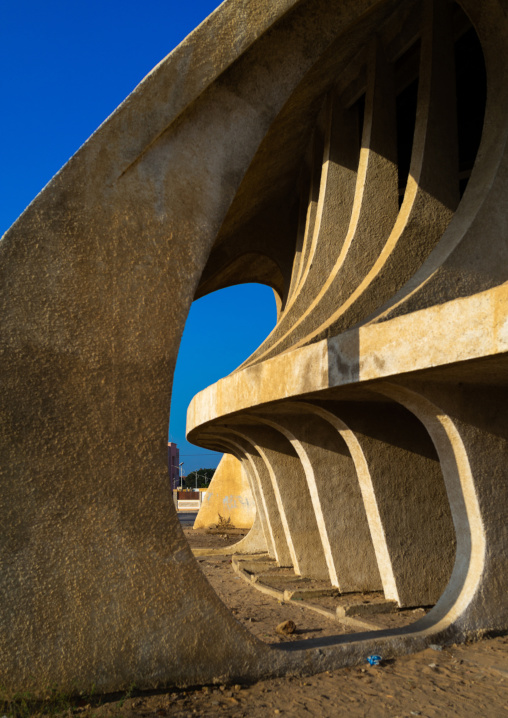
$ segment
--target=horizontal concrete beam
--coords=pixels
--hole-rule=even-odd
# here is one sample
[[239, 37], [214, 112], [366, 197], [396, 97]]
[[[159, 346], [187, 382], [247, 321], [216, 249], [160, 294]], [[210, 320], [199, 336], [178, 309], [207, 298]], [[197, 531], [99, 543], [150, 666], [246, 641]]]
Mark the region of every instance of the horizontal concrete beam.
[[508, 350], [508, 285], [502, 285], [476, 295], [455, 300], [383, 322], [360, 327], [332, 338], [282, 354], [257, 365], [235, 372], [203, 390], [194, 397], [187, 411], [187, 434], [191, 440], [195, 430], [206, 423], [233, 413], [272, 402], [345, 386], [358, 384], [479, 359], [503, 359]]

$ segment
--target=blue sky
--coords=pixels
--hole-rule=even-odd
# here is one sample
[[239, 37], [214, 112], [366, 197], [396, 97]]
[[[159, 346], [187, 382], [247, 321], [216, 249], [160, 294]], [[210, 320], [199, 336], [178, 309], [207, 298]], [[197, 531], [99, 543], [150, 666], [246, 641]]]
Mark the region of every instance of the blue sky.
[[[0, 0], [0, 92], [3, 108], [0, 118], [0, 236], [4, 233], [35, 196], [90, 135], [157, 63], [218, 6], [217, 0], [166, 1], [112, 0], [63, 1], [59, 0]], [[255, 285], [245, 285], [224, 290], [199, 300], [192, 307], [183, 338], [176, 373], [171, 415], [171, 438], [180, 446], [185, 473], [196, 468], [216, 466], [218, 458], [185, 442], [185, 414], [187, 405], [195, 393], [233, 370], [259, 345], [275, 324], [275, 305], [271, 289]]]
[[272, 329], [276, 320], [276, 309], [273, 292], [269, 287], [258, 285], [240, 285], [215, 292], [194, 302], [187, 321], [181, 345], [175, 374], [171, 412], [170, 437], [179, 445], [184, 474], [196, 469], [216, 466], [219, 454], [197, 457], [193, 455], [204, 451], [185, 441], [185, 417], [188, 404], [197, 392], [228, 374], [238, 366], [253, 352]]

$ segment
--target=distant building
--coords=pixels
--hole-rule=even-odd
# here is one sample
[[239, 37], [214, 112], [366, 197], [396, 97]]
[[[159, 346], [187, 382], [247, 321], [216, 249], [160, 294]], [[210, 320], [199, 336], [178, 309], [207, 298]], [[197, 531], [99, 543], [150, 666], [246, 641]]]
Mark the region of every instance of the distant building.
[[176, 489], [180, 485], [179, 470], [179, 450], [176, 444], [172, 442], [168, 442], [168, 468], [171, 485], [171, 489]]

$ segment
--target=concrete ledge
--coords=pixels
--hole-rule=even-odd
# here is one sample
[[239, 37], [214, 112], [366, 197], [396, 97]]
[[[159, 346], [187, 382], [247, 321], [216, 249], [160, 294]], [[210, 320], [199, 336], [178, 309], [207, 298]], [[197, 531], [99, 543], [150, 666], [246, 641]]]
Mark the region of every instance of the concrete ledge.
[[371, 324], [281, 355], [233, 373], [195, 395], [187, 411], [187, 432], [190, 439], [198, 436], [199, 428], [219, 418], [254, 407], [259, 408], [268, 403], [348, 385], [362, 383], [478, 359], [502, 357], [508, 352], [508, 285], [501, 285], [476, 295], [455, 300], [376, 324]]

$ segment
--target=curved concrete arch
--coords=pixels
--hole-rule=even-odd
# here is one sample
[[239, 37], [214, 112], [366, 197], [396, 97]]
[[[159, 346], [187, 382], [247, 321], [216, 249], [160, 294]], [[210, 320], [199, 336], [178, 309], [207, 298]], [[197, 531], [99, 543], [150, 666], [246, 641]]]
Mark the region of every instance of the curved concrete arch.
[[369, 523], [371, 535], [384, 592], [386, 598], [398, 601], [398, 592], [389, 553], [384, 534], [383, 524], [379, 512], [368, 464], [357, 437], [342, 420], [330, 412], [319, 407], [315, 407], [311, 404], [304, 404], [305, 409], [313, 412], [330, 423], [338, 432], [346, 444], [354, 461], [358, 479]]
[[[393, 295], [398, 282], [400, 287], [412, 277], [439, 242], [458, 205], [459, 195], [455, 98], [455, 78], [453, 70], [453, 39], [450, 27], [451, 8], [447, 3], [425, 2], [425, 15], [422, 22], [422, 47], [420, 63], [418, 105], [410, 171], [402, 205], [398, 211], [396, 186], [390, 186], [390, 158], [395, 152], [389, 149], [388, 137], [395, 132], [395, 113], [392, 107], [391, 117], [385, 116], [393, 99], [379, 50], [371, 49], [370, 76], [367, 86], [366, 120], [351, 220], [345, 242], [336, 241], [337, 257], [335, 263], [317, 261], [313, 273], [321, 279], [316, 290], [302, 282], [295, 291], [302, 294], [299, 302], [290, 301], [287, 308], [296, 307], [290, 316], [283, 315], [271, 335], [243, 366], [268, 358], [276, 353], [301, 346], [323, 336], [327, 329], [337, 333], [363, 320]], [[337, 212], [336, 225], [344, 224], [343, 212], [348, 202], [334, 202], [328, 197], [327, 209]], [[369, 153], [386, 161], [386, 176], [369, 158]], [[379, 234], [380, 217], [385, 230], [375, 246], [372, 235], [373, 226]], [[346, 175], [348, 162], [345, 156], [341, 163], [342, 174]], [[319, 246], [322, 252], [330, 245], [323, 236]], [[381, 126], [381, 131], [372, 133], [372, 124]], [[386, 144], [379, 147], [379, 133]], [[328, 277], [323, 281], [323, 274], [330, 266]], [[328, 172], [323, 163], [323, 182]], [[319, 233], [320, 228], [317, 222], [315, 232]]]
[[[288, 348], [289, 339], [284, 343], [285, 339], [293, 336], [297, 327], [304, 323], [333, 285], [346, 264], [354, 264], [360, 254], [365, 254], [365, 244], [368, 240], [367, 228], [371, 228], [374, 215], [379, 218], [375, 228], [375, 242], [382, 247], [397, 217], [397, 186], [395, 156], [395, 102], [392, 72], [378, 43], [373, 41], [370, 48], [369, 77], [366, 114], [368, 119], [364, 126], [354, 198], [348, 225], [348, 230], [343, 242], [338, 245], [339, 254], [325, 281], [321, 284], [318, 294], [302, 312], [289, 323], [289, 329], [273, 342], [268, 341], [269, 347], [263, 352], [264, 345], [242, 366], [271, 357], [278, 345], [280, 351]], [[369, 249], [369, 255], [376, 250]], [[323, 192], [320, 201], [324, 202]]]
[[[280, 404], [268, 416], [260, 414], [262, 421], [285, 435], [297, 452], [306, 476], [312, 503], [332, 585], [337, 586], [342, 593], [358, 591], [380, 590], [381, 583], [353, 460], [349, 455], [339, 462], [339, 457], [337, 437], [327, 436], [326, 427], [320, 426], [316, 418], [317, 412], [308, 411], [314, 416], [312, 422], [305, 422], [305, 413], [300, 411], [297, 416], [291, 413], [292, 405]], [[311, 556], [315, 556], [315, 543], [309, 539], [307, 549]], [[333, 462], [331, 466], [329, 456], [333, 451]], [[305, 404], [300, 404], [301, 409], [305, 409]]]
[[[358, 114], [355, 108], [347, 110], [342, 107], [337, 97], [329, 97], [329, 105], [327, 116], [326, 138], [316, 220], [313, 226], [313, 234], [311, 260], [307, 265], [301, 281], [290, 296], [279, 318], [276, 326], [260, 347], [243, 365], [248, 365], [254, 357], [263, 357], [262, 351], [271, 349], [288, 334], [292, 331], [293, 325], [307, 309], [310, 299], [320, 292], [322, 284], [322, 270], [330, 265], [330, 247], [340, 249], [346, 238], [354, 203], [359, 153], [359, 149], [356, 145], [358, 132]], [[305, 230], [310, 229], [311, 219], [308, 215], [305, 222]], [[309, 199], [309, 214], [311, 204]]]
[[309, 200], [305, 220], [303, 224], [303, 235], [300, 249], [297, 243], [290, 288], [288, 294], [288, 300], [285, 308], [287, 312], [305, 282], [317, 245], [318, 229], [320, 225], [325, 205], [324, 194], [327, 182], [327, 175], [321, 171], [321, 164], [327, 164], [330, 148], [329, 127], [327, 127], [326, 136], [322, 139], [319, 125], [315, 128], [311, 144], [310, 161]]
[[[265, 461], [271, 481], [275, 498], [284, 529], [295, 573], [304, 577], [319, 579], [329, 579], [329, 574], [324, 551], [319, 535], [318, 525], [312, 506], [311, 498], [304, 471], [299, 459], [291, 444], [281, 432], [270, 427], [264, 417], [252, 416], [242, 418], [241, 431], [255, 442], [256, 449]], [[309, 552], [309, 546], [313, 546], [313, 551]]]
[[[224, 554], [245, 552], [246, 553], [265, 551], [271, 556], [275, 558], [276, 554], [271, 528], [269, 524], [265, 506], [265, 500], [260, 488], [260, 482], [255, 467], [245, 449], [239, 441], [235, 441], [231, 438], [220, 435], [221, 450], [227, 449], [242, 462], [256, 503], [256, 511], [255, 520], [250, 533], [231, 547], [216, 550], [211, 552]], [[213, 439], [214, 435], [212, 431], [207, 435]], [[211, 553], [205, 550], [200, 553]], [[194, 554], [198, 555], [195, 549]]]
[[[230, 555], [236, 553], [254, 554], [268, 552], [268, 545], [266, 539], [263, 520], [262, 506], [256, 503], [254, 519], [251, 527], [248, 533], [234, 545], [217, 549], [212, 549], [192, 548], [193, 556], [214, 555]], [[222, 436], [220, 444], [217, 450], [228, 453], [237, 458], [241, 462], [246, 462], [245, 455], [239, 449], [239, 447], [224, 441]], [[248, 470], [244, 467], [252, 494], [256, 498], [256, 487]], [[198, 528], [194, 523], [194, 528]]]
[[[272, 335], [236, 372], [195, 396], [188, 412], [189, 438], [199, 441], [203, 430], [228, 423], [247, 424], [257, 413], [280, 428], [287, 401], [304, 414], [309, 411], [301, 402], [333, 410], [356, 464], [387, 593], [407, 606], [427, 595], [430, 603], [442, 594], [427, 619], [410, 628], [375, 638], [378, 650], [414, 650], [433, 638], [452, 641], [492, 630], [506, 630], [508, 615], [502, 595], [507, 582], [506, 461], [508, 429], [503, 406], [508, 381], [506, 212], [500, 198], [505, 197], [508, 125], [506, 118], [508, 20], [504, 0], [488, 0], [480, 5], [472, 0], [461, 0], [453, 10], [453, 35], [440, 20], [446, 3], [427, 0], [420, 72], [412, 65], [416, 53], [405, 55], [422, 25], [409, 4], [398, 5], [395, 25], [389, 28], [390, 20], [377, 34], [391, 64], [398, 63], [407, 83], [420, 77], [419, 113], [413, 143], [413, 162], [402, 208], [387, 245], [365, 241], [365, 256], [351, 266], [357, 297], [341, 286], [321, 315], [303, 317], [330, 277], [329, 269], [343, 250], [345, 263], [356, 247], [333, 246], [333, 237], [321, 247], [318, 210], [333, 211], [333, 198], [316, 194], [315, 163], [305, 155], [303, 178], [294, 183], [307, 205], [307, 217], [295, 234], [292, 294]], [[466, 192], [450, 221], [456, 202], [453, 186], [457, 177], [454, 159], [458, 139], [453, 126], [453, 94], [451, 46], [459, 37], [466, 40], [456, 54], [470, 52], [477, 72], [471, 107], [483, 107], [483, 67], [487, 76], [487, 102], [482, 133], [472, 136], [463, 181], [472, 169]], [[408, 565], [435, 573], [432, 591], [424, 592], [426, 576], [418, 576], [411, 595], [402, 596], [403, 550], [392, 515], [397, 491], [402, 488], [400, 532], [409, 540]], [[364, 53], [347, 66], [336, 92], [352, 108], [366, 86], [374, 94], [376, 80], [366, 81], [359, 68], [366, 65]], [[401, 443], [404, 426], [397, 437], [386, 436], [394, 414], [408, 418], [407, 432], [416, 445]], [[424, 398], [391, 395], [373, 410], [371, 402], [384, 395], [382, 380]], [[326, 115], [334, 101], [314, 116], [314, 130], [325, 133], [325, 157], [330, 127]], [[429, 243], [419, 251], [409, 237], [424, 238], [412, 223], [418, 217], [427, 226]], [[396, 256], [407, 240], [412, 277], [405, 276]], [[441, 187], [438, 162], [444, 151], [448, 159], [446, 180]], [[396, 466], [403, 452], [402, 474], [390, 480], [390, 463]], [[259, 183], [249, 181], [255, 200], [262, 196]], [[331, 85], [323, 86], [323, 103], [333, 97]], [[447, 118], [436, 121], [438, 107], [448, 107]], [[350, 311], [365, 298], [367, 302], [357, 317]], [[375, 231], [381, 227], [374, 212], [368, 229]], [[454, 524], [458, 552], [452, 569]], [[469, 80], [468, 67], [462, 56], [462, 80]], [[256, 225], [259, 229], [270, 215], [261, 211]], [[303, 446], [295, 421], [289, 431]], [[422, 494], [428, 469], [430, 493]], [[305, 182], [311, 182], [310, 201], [306, 197]], [[373, 255], [372, 273], [363, 271]], [[377, 277], [386, 283], [378, 295]], [[445, 494], [455, 490], [454, 506]], [[426, 206], [425, 190], [432, 194], [432, 201]], [[311, 264], [326, 256], [323, 267]], [[367, 106], [367, 123], [375, 117]], [[382, 139], [389, 144], [390, 126]], [[432, 450], [419, 446], [420, 437]], [[348, 296], [356, 300], [347, 308]]]
[[456, 560], [450, 581], [437, 604], [421, 623], [435, 630], [444, 630], [453, 627], [453, 633], [460, 635], [475, 622], [475, 613], [480, 602], [483, 624], [486, 610], [494, 608], [495, 604], [485, 602], [485, 592], [489, 589], [499, 593], [499, 586], [496, 579], [495, 585], [485, 579], [486, 560], [487, 556], [484, 518], [485, 512], [481, 510], [479, 495], [482, 488], [481, 476], [474, 476], [471, 467], [471, 457], [466, 447], [463, 427], [460, 420], [454, 419], [425, 395], [434, 393], [397, 384], [376, 384], [376, 390], [404, 405], [424, 423], [439, 455], [457, 537]]
[[[191, 439], [232, 422], [248, 454], [272, 523], [280, 522], [279, 558], [292, 542], [296, 570], [325, 575], [324, 553], [308, 570], [300, 527], [284, 513], [291, 488], [283, 469], [295, 467], [307, 518], [312, 504], [301, 463], [283, 434], [260, 424], [246, 413], [286, 399], [363, 402], [376, 380], [407, 381], [422, 400], [404, 397], [434, 434], [453, 500], [460, 549], [450, 584], [425, 622], [372, 638], [350, 637], [316, 650], [269, 648], [239, 627], [203, 578], [184, 539], [167, 488], [165, 441], [172, 375], [186, 316], [210, 257], [237, 245], [246, 251], [275, 244], [285, 284], [291, 275], [299, 177], [310, 139], [317, 126], [315, 157], [319, 157], [323, 102], [338, 82], [352, 104], [362, 92], [363, 49], [384, 32], [388, 63], [377, 50], [377, 80], [371, 73], [361, 173], [366, 178], [373, 160], [385, 181], [364, 183], [353, 207], [350, 243], [343, 256], [361, 287], [393, 226], [393, 195], [382, 201], [383, 186], [396, 186], [396, 170], [373, 149], [393, 146], [394, 131], [389, 109], [370, 101], [392, 72], [392, 65], [414, 38], [414, 4], [393, 0], [240, 0], [225, 2], [202, 27], [156, 68], [45, 188], [0, 242], [1, 373], [2, 377], [0, 440], [3, 530], [0, 539], [0, 651], [6, 690], [87, 689], [94, 682], [100, 691], [237, 680], [353, 664], [378, 650], [386, 656], [421, 647], [436, 637], [464, 637], [508, 627], [505, 605], [508, 545], [505, 516], [507, 429], [499, 397], [505, 397], [508, 299], [505, 207], [508, 124], [506, 117], [508, 23], [505, 0], [460, 0], [483, 44], [488, 92], [483, 139], [465, 196], [435, 249], [409, 281], [398, 274], [386, 291], [394, 294], [370, 321], [331, 337], [339, 324], [327, 326], [325, 340], [304, 332], [309, 344], [250, 366], [196, 396], [188, 413]], [[294, 274], [294, 285], [313, 300], [331, 273], [312, 264], [320, 257], [338, 257], [331, 233], [326, 250], [318, 246], [317, 220], [322, 222], [334, 199], [322, 188], [319, 219], [315, 182], [311, 189], [312, 206]], [[351, 442], [358, 464], [369, 470], [366, 444]], [[338, 307], [332, 302], [314, 328], [323, 326]], [[472, 418], [466, 399], [473, 397], [478, 415]], [[373, 192], [363, 214], [362, 192]]]
[[[507, 28], [505, 3], [501, 0], [488, 0], [480, 5], [473, 0], [457, 0], [459, 4], [472, 22], [483, 49], [487, 79], [487, 102], [485, 110], [484, 130], [476, 161], [463, 200], [435, 249], [411, 279], [382, 307], [370, 317], [370, 321], [381, 321], [435, 305], [437, 297], [441, 302], [483, 291], [506, 281], [503, 219], [498, 200], [500, 188], [503, 184], [507, 154], [508, 123], [504, 109], [508, 101], [508, 90], [503, 79], [508, 71], [506, 54]], [[480, 244], [486, 224], [491, 228], [493, 240], [484, 255], [477, 257], [474, 248]]]
[[382, 303], [384, 297], [392, 297], [394, 285], [412, 277], [440, 240], [459, 204], [455, 95], [452, 54], [453, 49], [450, 25], [451, 7], [445, 3], [426, 3], [426, 16], [423, 21], [419, 84], [419, 94], [410, 171], [402, 205], [390, 234], [372, 266], [362, 279], [346, 294], [336, 310], [327, 313], [326, 321], [292, 345], [296, 348], [320, 336], [329, 327], [335, 334], [364, 319], [372, 307]]
[[265, 457], [259, 454], [255, 442], [242, 432], [237, 429], [229, 429], [229, 433], [239, 438], [247, 446], [243, 449], [251, 465], [253, 475], [257, 480], [265, 517], [268, 537], [267, 544], [272, 546], [275, 559], [280, 566], [292, 566], [292, 558], [287, 539], [287, 533], [284, 526], [284, 522], [280, 514], [274, 493], [270, 474]]
[[227, 263], [214, 273], [207, 264], [207, 270], [201, 277], [198, 290], [194, 297], [194, 301], [213, 292], [234, 285], [253, 282], [263, 284], [272, 288], [280, 303], [286, 293], [284, 289], [284, 277], [276, 261], [263, 251], [246, 252], [239, 248], [236, 256], [231, 257]]
[[[380, 636], [376, 639], [366, 639], [366, 645], [373, 640], [378, 649], [389, 650], [397, 644], [399, 650], [415, 650], [433, 640], [459, 640], [472, 635], [475, 631], [496, 630], [506, 619], [506, 609], [502, 598], [503, 588], [499, 581], [498, 550], [490, 555], [486, 550], [486, 527], [492, 518], [492, 503], [500, 501], [498, 496], [487, 498], [487, 494], [492, 493], [488, 482], [481, 475], [474, 475], [471, 468], [471, 459], [482, 469], [482, 462], [478, 460], [477, 445], [491, 438], [479, 428], [464, 425], [464, 417], [455, 420], [435, 403], [437, 395], [443, 397], [443, 388], [439, 386], [389, 384], [384, 382], [375, 384], [372, 389], [407, 407], [424, 424], [436, 447], [442, 467], [457, 535], [457, 557], [450, 582], [436, 605], [427, 615], [408, 628], [390, 632], [391, 636]], [[350, 431], [342, 421], [322, 408], [305, 402], [301, 407], [325, 415], [341, 431]], [[491, 452], [493, 439], [504, 449], [508, 441], [508, 431], [504, 421], [501, 443], [498, 436], [490, 440], [484, 451]], [[503, 542], [508, 540], [506, 529], [499, 534], [499, 527], [491, 526], [490, 539]], [[457, 397], [452, 395], [445, 403], [451, 404], [452, 412], [457, 415]], [[495, 521], [501, 520], [502, 507], [495, 511]], [[349, 438], [353, 450], [355, 437], [351, 431]], [[358, 444], [356, 451], [361, 462], [361, 448]], [[501, 433], [501, 427], [495, 427], [497, 432]]]
[[367, 411], [353, 404], [324, 402], [315, 407], [297, 401], [297, 407], [312, 412], [329, 422], [348, 443], [357, 465], [357, 471], [386, 598], [394, 600], [401, 606], [433, 605], [441, 595], [449, 580], [455, 556], [455, 537], [441, 469], [425, 427], [401, 407], [372, 404]]
[[[483, 203], [489, 204], [489, 223], [503, 221], [493, 184], [503, 182], [500, 164], [503, 153], [498, 150], [506, 144], [506, 125], [503, 111], [506, 88], [498, 85], [506, 73], [504, 48], [506, 28], [502, 7], [498, 0], [490, 0], [487, 12], [480, 11], [478, 5], [466, 0], [459, 3], [470, 17], [483, 46], [489, 82], [485, 124], [489, 130], [484, 136], [466, 193], [457, 212], [452, 216], [457, 204], [456, 189], [458, 175], [454, 166], [457, 141], [449, 125], [455, 113], [450, 73], [435, 69], [454, 64], [443, 60], [450, 52], [450, 33], [446, 33], [442, 15], [446, 9], [444, 3], [427, 2], [426, 33], [420, 73], [422, 84], [417, 126], [414, 140], [413, 163], [403, 205], [390, 238], [370, 271], [343, 303], [333, 296], [330, 312], [321, 307], [314, 320], [307, 314], [316, 292], [306, 285], [298, 312], [282, 313], [278, 324], [270, 336], [243, 366], [247, 366], [289, 349], [301, 346], [331, 332], [336, 333], [356, 323], [381, 320], [434, 304], [435, 298], [463, 296], [506, 280], [505, 243], [493, 238], [486, 253], [482, 254], [483, 270], [479, 273], [477, 262], [470, 259], [481, 240], [480, 232], [486, 221]], [[448, 156], [446, 180], [437, 166], [444, 156]], [[308, 331], [293, 333], [305, 317], [310, 322]], [[437, 115], [446, 104], [446, 121]], [[428, 297], [419, 305], [415, 293]], [[322, 275], [324, 269], [318, 262], [315, 272]], [[380, 301], [386, 303], [377, 310], [374, 305]], [[404, 286], [397, 290], [396, 283], [401, 280]], [[497, 236], [504, 236], [501, 227]], [[453, 274], [454, 281], [446, 280]]]
[[[309, 532], [317, 532], [317, 528], [315, 518], [307, 502], [305, 481], [303, 471], [296, 456], [288, 446], [283, 446], [284, 437], [270, 429], [262, 426], [258, 419], [250, 418], [247, 423], [243, 421], [238, 427], [239, 432], [252, 443], [263, 462], [271, 484], [273, 505], [271, 514], [278, 513], [283, 529], [290, 558], [289, 565], [292, 565], [296, 574], [314, 578], [327, 578], [328, 574], [322, 546], [318, 545], [315, 557], [310, 558], [306, 550], [306, 543], [309, 539]], [[293, 508], [302, 501], [302, 510], [297, 516]]]
[[[435, 404], [427, 398], [421, 386], [408, 388], [399, 384], [377, 383], [374, 390], [406, 406], [425, 426], [435, 444], [442, 466], [457, 534], [457, 559], [450, 582], [435, 607], [422, 619], [406, 628], [382, 632], [375, 636], [358, 636], [357, 643], [366, 647], [372, 647], [389, 655], [393, 652], [419, 650], [432, 641], [445, 640], [459, 640], [485, 629], [485, 608], [489, 606], [487, 620], [490, 630], [495, 630], [505, 619], [505, 609], [499, 594], [500, 588], [497, 571], [494, 579], [496, 559], [491, 559], [488, 603], [485, 603], [485, 564], [486, 552], [485, 532], [467, 451], [463, 442], [464, 434], [457, 429], [456, 423]], [[362, 460], [362, 450], [354, 435], [341, 420], [321, 407], [304, 402], [302, 408], [324, 414], [348, 438], [351, 451], [355, 452], [359, 466]], [[342, 645], [337, 645], [330, 649], [334, 655], [346, 655], [348, 649]], [[429, 392], [438, 394], [443, 389], [439, 387]], [[501, 535], [501, 540], [507, 540], [506, 531]], [[351, 654], [355, 653], [355, 648], [350, 646]], [[483, 628], [475, 629], [476, 624]]]

